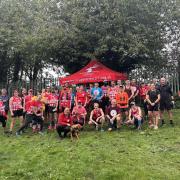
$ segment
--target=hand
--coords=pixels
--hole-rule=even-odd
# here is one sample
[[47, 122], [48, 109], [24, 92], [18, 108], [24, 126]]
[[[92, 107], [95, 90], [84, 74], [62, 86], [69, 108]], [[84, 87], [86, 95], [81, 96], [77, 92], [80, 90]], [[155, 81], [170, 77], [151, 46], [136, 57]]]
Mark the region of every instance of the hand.
[[113, 124], [114, 120], [113, 122], [113, 119], [110, 119], [111, 124]]
[[67, 125], [68, 126], [70, 126], [69, 122]]
[[174, 100], [171, 101], [173, 105], [175, 104]]
[[11, 116], [14, 116], [14, 114], [15, 113], [11, 112]]
[[98, 121], [99, 121], [100, 118], [99, 117], [95, 120]]
[[156, 103], [151, 103], [151, 106], [154, 106], [155, 104]]

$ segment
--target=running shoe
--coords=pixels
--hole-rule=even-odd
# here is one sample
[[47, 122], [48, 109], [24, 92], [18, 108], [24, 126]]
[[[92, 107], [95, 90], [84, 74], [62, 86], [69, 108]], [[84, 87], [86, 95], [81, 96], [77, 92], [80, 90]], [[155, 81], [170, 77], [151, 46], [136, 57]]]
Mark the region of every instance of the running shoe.
[[154, 125], [152, 124], [150, 125], [149, 126], [150, 129], [154, 128]]
[[154, 128], [154, 130], [158, 130], [158, 126], [155, 125]]
[[45, 134], [41, 131], [37, 132], [41, 135], [43, 135]]
[[105, 129], [101, 128], [101, 132], [104, 132], [104, 130]]
[[97, 124], [96, 126], [96, 130], [97, 132], [99, 128]]
[[20, 136], [20, 132], [16, 132], [16, 135], [17, 137]]
[[173, 120], [170, 120], [170, 125], [173, 126], [174, 126], [174, 124]]

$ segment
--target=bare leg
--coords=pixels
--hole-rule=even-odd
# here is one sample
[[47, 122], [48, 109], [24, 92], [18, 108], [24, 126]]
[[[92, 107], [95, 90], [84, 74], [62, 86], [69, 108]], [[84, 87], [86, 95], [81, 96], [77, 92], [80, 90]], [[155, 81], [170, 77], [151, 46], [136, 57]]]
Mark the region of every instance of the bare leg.
[[102, 118], [100, 119], [101, 123], [101, 128], [102, 130], [104, 125], [105, 119], [106, 118]]
[[[116, 118], [117, 122], [117, 128], [121, 128], [122, 119], [121, 116], [119, 116]], [[127, 121], [127, 120], [126, 119], [126, 121]]]
[[172, 116], [172, 111], [170, 110], [167, 111], [168, 113], [169, 120], [172, 120], [173, 114]]
[[153, 113], [150, 111], [148, 111], [148, 116], [149, 120], [148, 124], [149, 122], [149, 126], [150, 128], [154, 125], [153, 118]]
[[122, 114], [122, 112], [118, 118], [117, 123], [117, 129], [121, 128], [122, 118], [123, 118]]
[[158, 126], [159, 122], [159, 112], [157, 110], [155, 113], [154, 111], [155, 117], [155, 125]]
[[129, 112], [127, 111], [125, 111], [126, 119], [127, 121], [129, 117]]
[[10, 126], [10, 132], [12, 132], [15, 124], [16, 123], [16, 119], [14, 118], [12, 118]]

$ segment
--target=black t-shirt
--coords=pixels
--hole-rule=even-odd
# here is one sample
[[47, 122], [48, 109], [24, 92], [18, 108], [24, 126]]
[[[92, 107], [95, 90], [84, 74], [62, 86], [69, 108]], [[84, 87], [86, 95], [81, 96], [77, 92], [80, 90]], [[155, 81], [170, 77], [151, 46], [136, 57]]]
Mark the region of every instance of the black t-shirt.
[[147, 95], [149, 95], [149, 99], [153, 104], [158, 98], [159, 93], [160, 94], [159, 90], [153, 90], [155, 91], [149, 90], [151, 91], [148, 91]]
[[116, 106], [116, 107], [109, 106], [107, 109], [106, 114], [110, 116], [110, 118], [111, 118], [119, 114], [120, 114], [120, 108]]
[[171, 100], [171, 96], [173, 96], [173, 94], [170, 86], [166, 84], [167, 85], [162, 85], [164, 86], [160, 85], [158, 88], [159, 92], [160, 90], [161, 99], [162, 101], [167, 100]]

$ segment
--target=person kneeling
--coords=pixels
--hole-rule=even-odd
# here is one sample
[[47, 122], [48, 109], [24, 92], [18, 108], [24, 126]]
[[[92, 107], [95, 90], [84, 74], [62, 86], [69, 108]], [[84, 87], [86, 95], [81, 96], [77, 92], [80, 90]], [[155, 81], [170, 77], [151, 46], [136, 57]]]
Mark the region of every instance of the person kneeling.
[[134, 125], [136, 129], [141, 130], [142, 125], [143, 121], [141, 108], [140, 107], [135, 105], [135, 102], [131, 102], [130, 105], [129, 116], [129, 120], [125, 123], [128, 125]]
[[120, 113], [120, 109], [117, 105], [117, 103], [115, 99], [111, 101], [111, 105], [107, 108], [106, 112], [106, 116], [109, 122], [109, 126], [108, 131], [112, 131], [112, 130], [117, 128], [118, 130], [121, 126], [121, 120]]
[[99, 109], [99, 105], [98, 103], [94, 103], [94, 108], [91, 112], [89, 122], [88, 124], [90, 125], [94, 124], [96, 126], [96, 130], [98, 130], [99, 124], [101, 124], [101, 131], [105, 131], [103, 130], [103, 126], [105, 119], [103, 110], [100, 108]]
[[[60, 114], [58, 120], [56, 129], [58, 134], [60, 138], [65, 138], [70, 131], [71, 131], [72, 121], [72, 117], [70, 113], [70, 109], [69, 108], [65, 108], [64, 112]], [[62, 134], [63, 132], [63, 136]]]
[[77, 106], [74, 107], [72, 112], [73, 118], [73, 124], [78, 124], [81, 126], [81, 130], [83, 126], [84, 126], [87, 113], [86, 109], [84, 108], [81, 101], [78, 101], [78, 102]]

